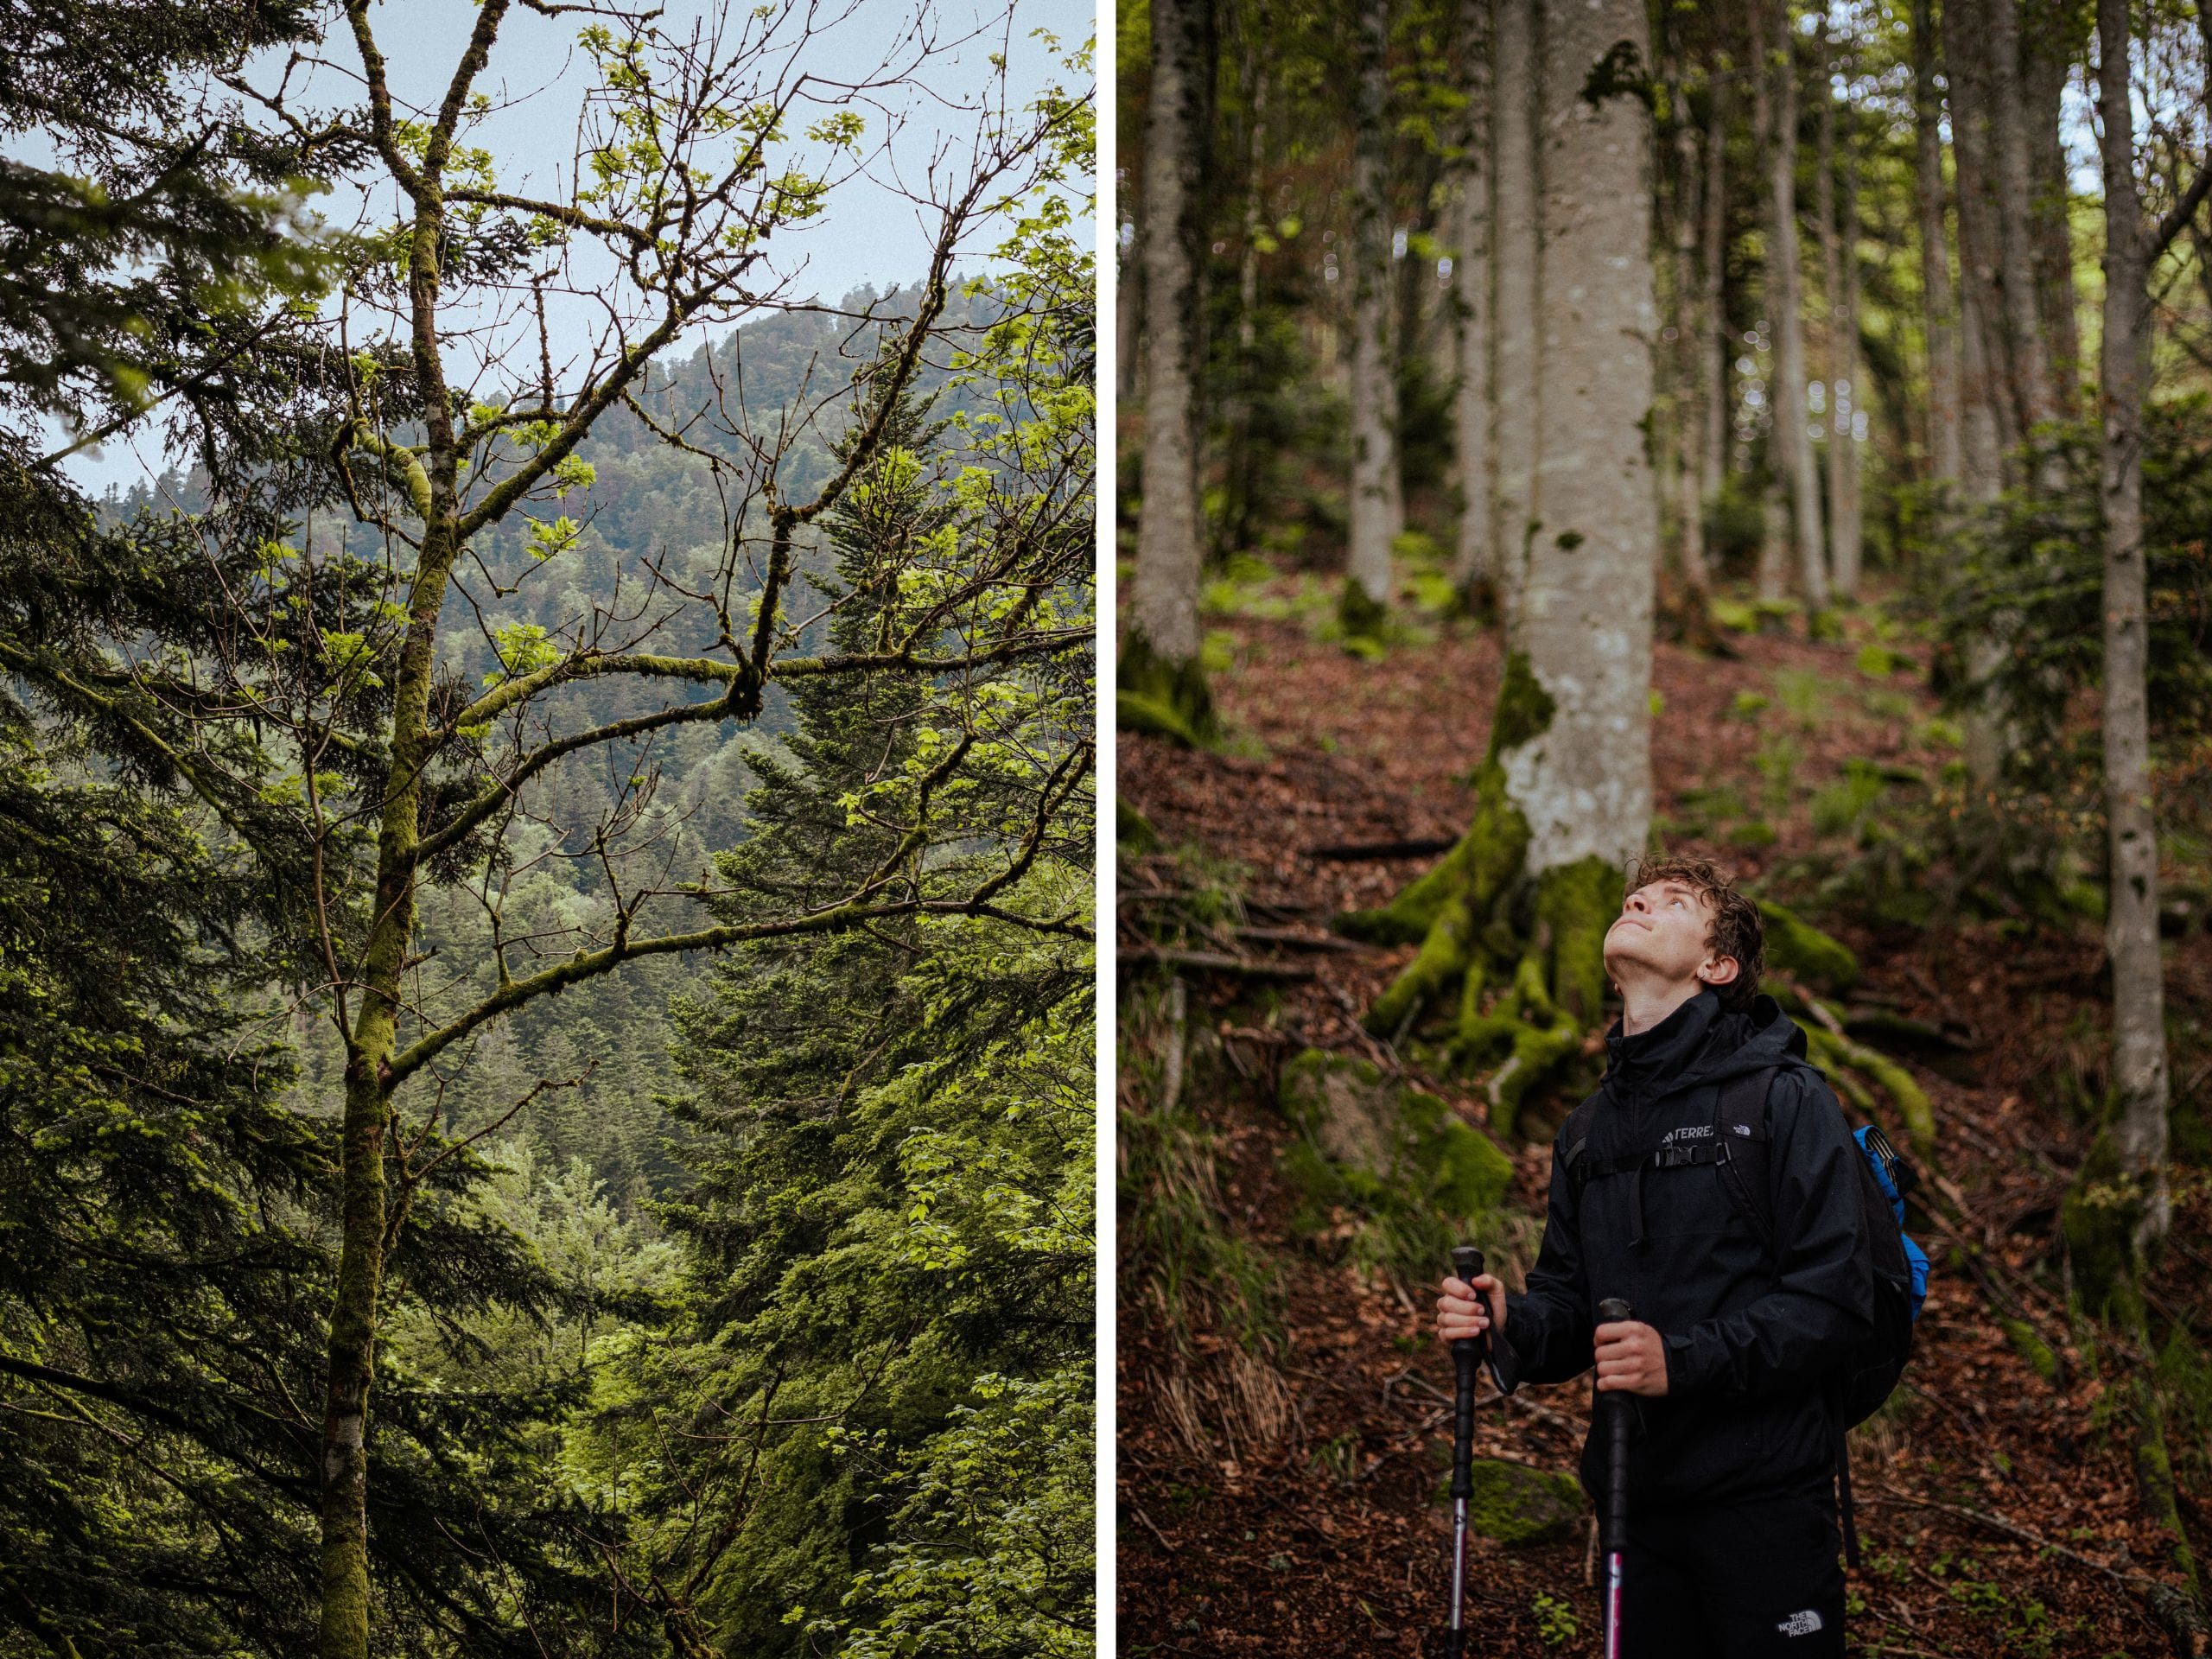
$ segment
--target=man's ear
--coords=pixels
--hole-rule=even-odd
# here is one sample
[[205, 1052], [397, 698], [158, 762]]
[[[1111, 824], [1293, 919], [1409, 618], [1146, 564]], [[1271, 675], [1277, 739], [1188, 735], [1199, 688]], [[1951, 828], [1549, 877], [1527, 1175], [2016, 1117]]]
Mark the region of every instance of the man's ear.
[[1697, 970], [1697, 977], [1707, 984], [1716, 987], [1724, 986], [1735, 981], [1739, 973], [1739, 965], [1733, 957], [1722, 956], [1707, 959]]

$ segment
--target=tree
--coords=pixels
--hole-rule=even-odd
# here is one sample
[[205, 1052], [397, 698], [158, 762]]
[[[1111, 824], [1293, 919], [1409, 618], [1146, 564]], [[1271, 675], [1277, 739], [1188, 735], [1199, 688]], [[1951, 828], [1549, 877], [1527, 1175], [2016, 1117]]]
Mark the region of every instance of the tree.
[[[2171, 1222], [2165, 1171], [2170, 1089], [2158, 923], [2158, 847], [2151, 774], [2143, 502], [2144, 411], [2151, 319], [2148, 289], [2151, 267], [2196, 209], [2192, 200], [2158, 226], [2146, 225], [2137, 181], [2130, 86], [2128, 11], [2122, 0], [2101, 0], [2098, 15], [2101, 154], [2106, 216], [2105, 289], [2100, 381], [2100, 483], [2103, 543], [2102, 752], [2110, 867], [2106, 940], [2113, 976], [2113, 1090], [2117, 1100], [2116, 1144], [2121, 1169], [2141, 1187], [2135, 1247], [2162, 1239]], [[2206, 25], [2207, 61], [2212, 64], [2212, 24]]]
[[1756, 42], [1759, 142], [1768, 170], [1765, 222], [1766, 309], [1774, 332], [1772, 397], [1777, 469], [1787, 481], [1798, 580], [1807, 605], [1815, 612], [1827, 607], [1829, 591], [1818, 472], [1806, 410], [1808, 385], [1802, 331], [1802, 277], [1796, 195], [1798, 140], [1796, 33], [1789, 0], [1761, 0]]
[[1150, 722], [1191, 741], [1208, 736], [1213, 725], [1199, 652], [1198, 588], [1206, 539], [1199, 503], [1205, 238], [1207, 219], [1204, 187], [1212, 117], [1215, 50], [1213, 0], [1155, 0], [1151, 8], [1152, 71], [1144, 156], [1141, 249], [1147, 311], [1142, 508], [1131, 609], [1117, 681], [1122, 708], [1138, 699], [1154, 706]]
[[1494, 273], [1493, 403], [1495, 407], [1496, 526], [1492, 539], [1500, 560], [1502, 610], [1510, 624], [1528, 578], [1531, 542], [1539, 512], [1536, 448], [1542, 388], [1539, 370], [1541, 196], [1536, 134], [1535, 8], [1503, 3], [1493, 8], [1495, 60], [1491, 109], [1493, 188], [1491, 256]]
[[1390, 21], [1389, 0], [1362, 0], [1353, 16], [1351, 322], [1354, 340], [1350, 391], [1351, 454], [1348, 575], [1344, 598], [1345, 625], [1353, 633], [1370, 633], [1391, 606], [1393, 542], [1403, 525], [1398, 467], [1392, 294], [1391, 176], [1387, 61]]
[[[686, 1253], [685, 1316], [666, 1343], [634, 1346], [611, 1377], [608, 1408], [586, 1455], [630, 1484], [642, 1525], [614, 1565], [629, 1591], [658, 1607], [678, 1651], [810, 1652], [835, 1639], [857, 1651], [1058, 1652], [1089, 1635], [1093, 1555], [1090, 1499], [1092, 1324], [1092, 950], [1076, 929], [1025, 926], [1018, 917], [1043, 906], [1087, 915], [1091, 900], [1090, 668], [1073, 649], [982, 671], [933, 696], [888, 671], [799, 684], [787, 753], [756, 750], [751, 838], [717, 858], [714, 916], [731, 926], [838, 897], [888, 867], [936, 862], [956, 881], [1026, 861], [1000, 912], [910, 913], [844, 934], [763, 937], [731, 951], [677, 1014], [698, 1183], [664, 1213]], [[1005, 417], [969, 454], [904, 397], [883, 423], [892, 439], [823, 521], [836, 561], [816, 582], [838, 603], [830, 645], [859, 654], [896, 613], [905, 547], [1036, 513], [1069, 563], [1068, 603], [1086, 593], [1095, 439], [1088, 419], [1090, 266], [1065, 226], [1022, 251], [1022, 325], [994, 332], [969, 369], [1008, 390]], [[923, 846], [906, 830], [913, 798], [943, 790], [957, 836]], [[979, 501], [967, 463], [982, 458], [997, 474], [992, 495]], [[966, 747], [978, 763], [955, 777], [943, 756]]]
[[[1603, 1014], [1602, 943], [1624, 867], [1644, 845], [1651, 808], [1648, 726], [1657, 506], [1643, 432], [1652, 399], [1651, 338], [1656, 328], [1650, 270], [1650, 111], [1631, 75], [1649, 47], [1642, 6], [1615, 0], [1595, 9], [1561, 3], [1546, 10], [1539, 95], [1543, 139], [1541, 372], [1546, 387], [1536, 448], [1544, 520], [1530, 528], [1523, 579], [1509, 622], [1507, 663], [1485, 759], [1475, 777], [1476, 820], [1454, 850], [1383, 910], [1344, 918], [1346, 929], [1375, 938], [1421, 941], [1421, 952], [1368, 1013], [1370, 1027], [1392, 1033], [1432, 1010], [1449, 1009], [1454, 1058], [1478, 1061], [1503, 1043], [1512, 1054], [1491, 1081], [1493, 1129], [1510, 1133], [1516, 1103], [1529, 1084], [1568, 1055]], [[1524, 933], [1511, 924], [1525, 897], [1534, 925]], [[1506, 994], [1485, 1011], [1483, 992], [1503, 982]]]
[[1912, 15], [1915, 153], [1915, 204], [1917, 216], [1928, 390], [1928, 463], [1936, 483], [1956, 488], [1963, 475], [1961, 397], [1941, 137], [1941, 94], [1936, 82], [1937, 52], [1930, 0], [1915, 0]]
[[1493, 480], [1496, 408], [1491, 383], [1496, 342], [1491, 314], [1491, 182], [1489, 133], [1491, 105], [1491, 9], [1481, 0], [1463, 0], [1453, 15], [1465, 73], [1465, 107], [1457, 142], [1459, 152], [1449, 239], [1453, 259], [1449, 297], [1454, 378], [1453, 427], [1456, 480], [1460, 503], [1452, 568], [1453, 584], [1466, 602], [1496, 588], [1498, 569]]
[[[1858, 233], [1855, 182], [1856, 165], [1848, 128], [1840, 151], [1837, 143], [1837, 100], [1830, 84], [1838, 70], [1823, 19], [1819, 36], [1824, 49], [1817, 128], [1816, 203], [1828, 334], [1827, 439], [1826, 454], [1833, 586], [1839, 599], [1855, 599], [1861, 563], [1857, 458], [1852, 425], [1858, 390]], [[1836, 208], [1839, 193], [1843, 201], [1840, 223]]]

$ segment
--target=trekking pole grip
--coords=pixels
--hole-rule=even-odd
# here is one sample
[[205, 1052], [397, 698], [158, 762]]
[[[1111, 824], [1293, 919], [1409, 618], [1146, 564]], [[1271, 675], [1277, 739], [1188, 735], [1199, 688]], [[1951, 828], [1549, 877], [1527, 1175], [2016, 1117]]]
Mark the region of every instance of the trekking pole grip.
[[[1455, 1429], [1451, 1496], [1458, 1499], [1472, 1496], [1471, 1469], [1473, 1408], [1477, 1369], [1484, 1344], [1480, 1338], [1461, 1338], [1451, 1344], [1455, 1371]], [[1469, 1284], [1485, 1271], [1484, 1252], [1471, 1247], [1456, 1247], [1451, 1252], [1454, 1275]], [[1487, 1304], [1478, 1291], [1478, 1300]]]
[[[1609, 1471], [1605, 1547], [1609, 1554], [1624, 1551], [1626, 1543], [1628, 1466], [1630, 1417], [1629, 1399], [1617, 1393], [1611, 1402], [1609, 1440]], [[1597, 1308], [1602, 1321], [1609, 1323], [1625, 1321], [1633, 1318], [1630, 1303], [1622, 1298], [1610, 1298], [1601, 1301]]]

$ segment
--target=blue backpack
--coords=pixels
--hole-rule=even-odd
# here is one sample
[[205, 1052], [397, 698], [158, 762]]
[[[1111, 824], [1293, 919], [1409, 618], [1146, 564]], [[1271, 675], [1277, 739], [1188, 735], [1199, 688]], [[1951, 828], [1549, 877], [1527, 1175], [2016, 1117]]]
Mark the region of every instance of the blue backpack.
[[[1859, 1161], [1860, 1208], [1876, 1290], [1873, 1332], [1847, 1355], [1830, 1380], [1828, 1393], [1836, 1423], [1836, 1468], [1847, 1559], [1857, 1567], [1859, 1556], [1850, 1489], [1847, 1432], [1876, 1411], [1893, 1391], [1910, 1357], [1913, 1328], [1924, 1302], [1929, 1264], [1924, 1250], [1903, 1232], [1905, 1198], [1917, 1185], [1918, 1177], [1877, 1125], [1853, 1132], [1863, 1157]], [[1714, 1135], [1729, 1153], [1719, 1164], [1723, 1185], [1776, 1260], [1779, 1259], [1768, 1178], [1766, 1099], [1777, 1067], [1737, 1077], [1721, 1087]]]

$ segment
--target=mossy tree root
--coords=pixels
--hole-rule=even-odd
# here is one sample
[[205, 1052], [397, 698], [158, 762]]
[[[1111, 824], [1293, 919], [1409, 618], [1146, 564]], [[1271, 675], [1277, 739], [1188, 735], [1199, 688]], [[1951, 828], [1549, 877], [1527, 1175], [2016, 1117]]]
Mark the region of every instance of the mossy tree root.
[[1204, 669], [1198, 659], [1174, 662], [1155, 652], [1143, 632], [1130, 628], [1116, 671], [1116, 723], [1119, 729], [1161, 737], [1187, 747], [1205, 747], [1217, 740], [1219, 729]]
[[1389, 607], [1370, 595], [1356, 577], [1346, 577], [1338, 602], [1338, 620], [1345, 639], [1381, 643], [1389, 623]]
[[[1602, 1018], [1606, 985], [1602, 943], [1619, 903], [1620, 874], [1605, 861], [1594, 856], [1532, 874], [1526, 867], [1530, 838], [1527, 820], [1508, 791], [1504, 760], [1511, 750], [1547, 729], [1554, 709], [1520, 652], [1509, 656], [1487, 754], [1472, 779], [1477, 802], [1467, 831], [1447, 855], [1382, 908], [1340, 917], [1339, 931], [1377, 943], [1420, 943], [1419, 953], [1367, 1012], [1366, 1023], [1376, 1033], [1391, 1036], [1429, 1011], [1451, 1011], [1445, 1049], [1455, 1068], [1472, 1071], [1497, 1061], [1488, 1084], [1493, 1134], [1510, 1135], [1525, 1095], [1580, 1048], [1582, 1035]], [[1505, 988], [1485, 1010], [1484, 989], [1503, 982]]]
[[2191, 1599], [2202, 1606], [2201, 1586], [2193, 1553], [2178, 1507], [2172, 1463], [2165, 1433], [2164, 1415], [2154, 1376], [2139, 1375], [2134, 1380], [2134, 1412], [2138, 1430], [2133, 1460], [2139, 1495], [2145, 1509], [2166, 1530], [2174, 1563], [2183, 1574]]
[[1819, 1003], [1811, 1003], [1815, 1021], [1800, 1025], [1807, 1034], [1808, 1056], [1862, 1111], [1873, 1115], [1872, 1098], [1854, 1083], [1850, 1074], [1855, 1071], [1877, 1085], [1897, 1107], [1914, 1154], [1926, 1165], [1936, 1161], [1934, 1111], [1928, 1096], [1904, 1065], [1889, 1057], [1842, 1036], [1835, 1012]]
[[[2144, 1180], [2127, 1174], [2108, 1126], [2101, 1131], [2076, 1173], [2062, 1205], [2061, 1221], [2070, 1266], [2075, 1316], [2126, 1332], [2141, 1352], [2155, 1353], [2141, 1282], [2146, 1267], [2138, 1230], [2146, 1202]], [[2133, 1461], [2139, 1502], [2168, 1534], [2174, 1563], [2187, 1581], [2186, 1605], [2162, 1611], [2162, 1620], [2177, 1637], [2201, 1637], [2207, 1630], [2199, 1572], [2179, 1507], [2157, 1369], [2138, 1372], [2132, 1381], [2132, 1411], [2135, 1430]]]

